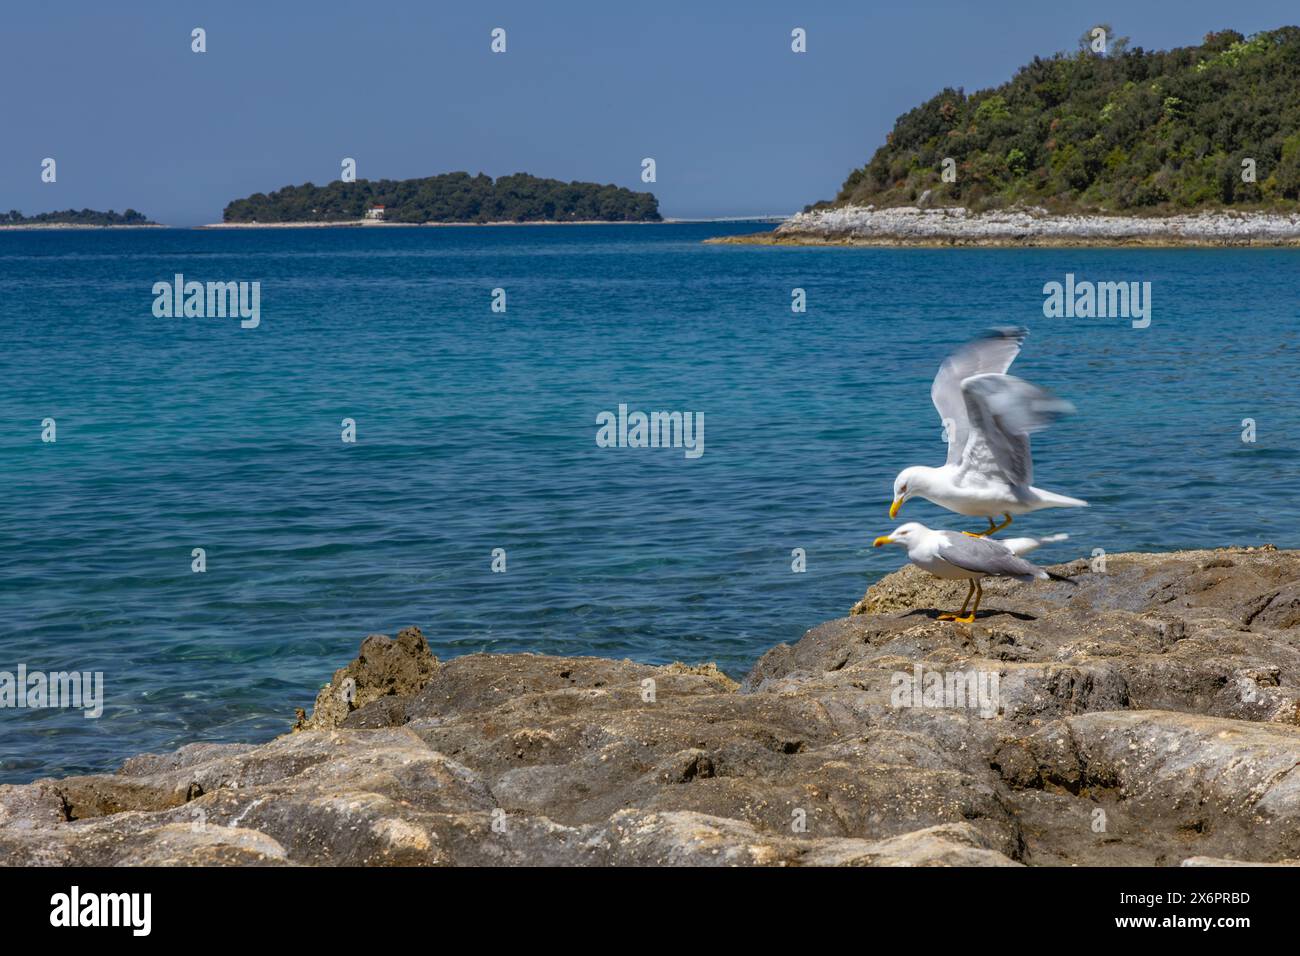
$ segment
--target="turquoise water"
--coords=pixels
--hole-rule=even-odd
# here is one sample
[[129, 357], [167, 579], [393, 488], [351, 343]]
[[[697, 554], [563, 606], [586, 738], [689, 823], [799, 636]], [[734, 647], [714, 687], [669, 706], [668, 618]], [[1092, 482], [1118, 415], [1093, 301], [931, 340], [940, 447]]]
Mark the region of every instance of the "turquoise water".
[[[1075, 401], [1079, 412], [1035, 440], [1038, 485], [1091, 500], [1090, 510], [1045, 512], [1016, 521], [1015, 531], [1071, 533], [1044, 560], [1108, 551], [1272, 542], [1297, 547], [1299, 252], [1256, 250], [849, 250], [702, 245], [705, 236], [755, 230], [752, 224], [268, 231], [139, 231], [0, 234], [0, 363], [0, 669], [103, 671], [107, 704], [97, 721], [70, 710], [0, 710], [0, 780], [111, 768], [126, 755], [201, 740], [261, 740], [280, 732], [367, 635], [419, 624], [441, 657], [483, 650], [624, 656], [651, 662], [712, 660], [738, 676], [767, 648], [847, 610], [871, 581], [902, 563], [901, 553], [868, 545], [887, 529], [891, 479], [905, 464], [941, 464], [944, 451], [928, 385], [946, 349], [992, 324], [1026, 324], [1032, 331], [1015, 371]], [[1070, 272], [1083, 279], [1152, 282], [1152, 326], [1140, 331], [1122, 319], [1044, 319], [1042, 285]], [[261, 326], [249, 331], [230, 318], [154, 318], [152, 285], [179, 273], [196, 280], [261, 282]], [[703, 412], [706, 452], [596, 447], [596, 414], [619, 407]], [[974, 526], [918, 500], [903, 517], [955, 528]], [[808, 313], [791, 313], [793, 287], [807, 290]], [[791, 573], [791, 549], [806, 549], [807, 573]], [[341, 419], [356, 419], [357, 443], [340, 441]], [[506, 289], [507, 312], [490, 311], [492, 288]], [[507, 572], [491, 573], [492, 549], [506, 549]], [[206, 549], [207, 571], [191, 572], [192, 548]], [[57, 442], [41, 441], [42, 419], [56, 419]], [[1257, 442], [1241, 441], [1243, 418], [1256, 420]]]

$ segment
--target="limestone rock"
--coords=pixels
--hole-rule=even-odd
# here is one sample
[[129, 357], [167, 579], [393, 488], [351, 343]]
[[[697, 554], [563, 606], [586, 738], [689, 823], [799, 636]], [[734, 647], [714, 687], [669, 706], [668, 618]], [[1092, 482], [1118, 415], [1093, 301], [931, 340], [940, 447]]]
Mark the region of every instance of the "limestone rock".
[[906, 568], [875, 583], [851, 614], [768, 651], [739, 685], [714, 667], [523, 654], [472, 654], [439, 663], [416, 628], [366, 639], [357, 660], [342, 668], [295, 731], [263, 744], [203, 745], [129, 759], [119, 771], [0, 787], [0, 862], [47, 865], [861, 865], [865, 866], [1152, 865], [1294, 865], [1300, 850], [1300, 553], [1263, 548], [1109, 555], [1105, 573], [1093, 573], [1084, 560], [1056, 567], [1079, 584], [989, 582], [979, 618], [970, 626], [936, 620], [961, 602], [965, 587]]

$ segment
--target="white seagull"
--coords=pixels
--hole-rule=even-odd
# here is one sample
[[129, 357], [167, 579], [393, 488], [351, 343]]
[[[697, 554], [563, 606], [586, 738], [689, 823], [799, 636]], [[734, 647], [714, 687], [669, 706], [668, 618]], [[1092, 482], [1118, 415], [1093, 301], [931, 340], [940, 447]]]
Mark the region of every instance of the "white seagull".
[[[1010, 525], [1012, 516], [1050, 507], [1085, 507], [1088, 502], [1034, 487], [1029, 436], [1073, 409], [1073, 405], [1017, 377], [1006, 374], [1028, 332], [1022, 328], [999, 328], [957, 350], [943, 362], [931, 388], [931, 397], [943, 423], [948, 440], [947, 462], [939, 468], [915, 466], [904, 469], [895, 479], [890, 518], [896, 517], [904, 502], [918, 495], [958, 514], [987, 517], [990, 527], [979, 535], [989, 535]], [[999, 525], [993, 519], [999, 514], [1006, 519]]]
[[[1007, 576], [1023, 582], [1051, 579], [1074, 583], [1073, 579], [1047, 571], [1020, 557], [1003, 542], [963, 532], [937, 531], [915, 522], [903, 524], [891, 534], [875, 538], [873, 545], [897, 544], [906, 548], [910, 562], [943, 579], [967, 579], [969, 583], [968, 595], [957, 614], [940, 614], [939, 620], [973, 623], [982, 597], [981, 579], [988, 576]], [[1013, 539], [1018, 543], [1033, 541], [1033, 547], [1057, 537], [1043, 539]], [[973, 595], [976, 603], [967, 616], [966, 611]]]

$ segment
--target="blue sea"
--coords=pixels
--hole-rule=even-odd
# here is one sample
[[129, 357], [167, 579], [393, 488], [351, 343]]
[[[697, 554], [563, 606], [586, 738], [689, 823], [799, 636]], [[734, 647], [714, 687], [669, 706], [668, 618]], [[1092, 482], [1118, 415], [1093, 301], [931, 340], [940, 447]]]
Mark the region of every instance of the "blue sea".
[[[0, 463], [0, 671], [102, 671], [106, 704], [99, 720], [73, 710], [0, 709], [0, 781], [114, 768], [125, 756], [199, 741], [262, 741], [282, 732], [366, 636], [418, 624], [440, 658], [480, 651], [626, 657], [646, 662], [713, 661], [738, 677], [768, 648], [847, 611], [872, 581], [901, 565], [903, 554], [869, 544], [896, 524], [887, 517], [893, 475], [907, 464], [942, 464], [945, 449], [928, 385], [947, 350], [991, 325], [1022, 324], [1032, 331], [1013, 371], [1073, 401], [1078, 411], [1035, 439], [1036, 484], [1092, 503], [1019, 518], [1011, 531], [1072, 535], [1038, 556], [1057, 562], [1093, 552], [1300, 542], [1299, 250], [918, 250], [703, 245], [705, 237], [768, 227], [736, 223], [614, 226], [199, 231], [195, 230], [0, 233]], [[1088, 281], [1151, 281], [1151, 327], [1119, 319], [1045, 319], [1042, 286], [1071, 274]], [[189, 281], [259, 281], [261, 325], [249, 330], [230, 318], [155, 318], [153, 285], [179, 273]], [[692, 460], [680, 448], [598, 448], [596, 417], [619, 407], [703, 413], [705, 453]], [[980, 526], [915, 500], [901, 516], [949, 529]], [[807, 312], [791, 312], [792, 289], [805, 289]], [[340, 440], [344, 418], [356, 421], [356, 443]], [[492, 572], [493, 549], [505, 549], [506, 572]], [[495, 288], [506, 290], [506, 312], [491, 311]], [[194, 548], [205, 549], [206, 571], [192, 571]], [[793, 550], [806, 553], [806, 572], [792, 571]], [[41, 440], [52, 417], [57, 441]]]

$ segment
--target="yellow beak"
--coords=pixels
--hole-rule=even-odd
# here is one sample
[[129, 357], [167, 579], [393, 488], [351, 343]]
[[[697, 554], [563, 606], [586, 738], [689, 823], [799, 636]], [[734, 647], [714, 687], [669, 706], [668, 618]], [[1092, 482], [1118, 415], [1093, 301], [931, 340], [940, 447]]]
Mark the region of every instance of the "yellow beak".
[[893, 501], [890, 508], [889, 515], [891, 519], [896, 517], [904, 502], [902, 498], [898, 498]]
[[887, 536], [881, 536], [876, 538], [873, 543], [873, 547], [879, 547], [886, 544], [892, 543], [892, 537], [885, 535]]

